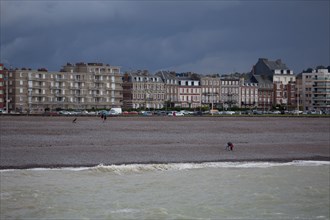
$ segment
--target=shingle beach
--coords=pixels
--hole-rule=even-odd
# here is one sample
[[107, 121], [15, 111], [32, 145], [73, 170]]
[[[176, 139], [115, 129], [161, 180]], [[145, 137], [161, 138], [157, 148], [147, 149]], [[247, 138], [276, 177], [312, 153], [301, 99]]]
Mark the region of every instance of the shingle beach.
[[[43, 167], [47, 168], [64, 167], [83, 167], [100, 165], [143, 163], [215, 162], [220, 161], [274, 161], [282, 162], [296, 160], [330, 160], [330, 118], [288, 117], [139, 117], [110, 117], [104, 122], [98, 117], [78, 117], [76, 123], [72, 123], [73, 117], [10, 116], [0, 116], [1, 129], [0, 140], [0, 169], [14, 169]], [[230, 141], [235, 145], [234, 151], [225, 151], [225, 144]]]

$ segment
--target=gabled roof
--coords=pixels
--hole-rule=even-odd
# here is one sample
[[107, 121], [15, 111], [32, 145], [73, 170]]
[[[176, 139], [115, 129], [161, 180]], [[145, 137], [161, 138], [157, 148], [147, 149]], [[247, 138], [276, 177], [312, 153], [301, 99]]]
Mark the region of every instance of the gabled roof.
[[290, 69], [285, 65], [287, 64], [282, 63], [281, 59], [279, 59], [275, 61], [269, 61], [268, 59], [264, 58], [260, 58], [259, 61], [263, 62], [270, 70], [274, 70], [278, 69], [285, 70]]
[[272, 84], [272, 79], [269, 78], [269, 76], [263, 75], [252, 75], [251, 82], [258, 83], [259, 85], [263, 84], [266, 85], [264, 84], [268, 84], [272, 85], [273, 83]]
[[162, 80], [170, 79], [174, 79], [172, 80], [176, 79], [175, 72], [165, 71], [160, 71], [155, 74], [156, 75], [162, 78]]

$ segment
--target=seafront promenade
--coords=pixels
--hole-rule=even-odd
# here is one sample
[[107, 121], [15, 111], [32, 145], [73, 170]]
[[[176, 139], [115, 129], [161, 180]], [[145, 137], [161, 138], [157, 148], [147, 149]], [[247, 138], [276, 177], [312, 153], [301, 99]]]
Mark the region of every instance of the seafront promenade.
[[[304, 159], [309, 160], [330, 160], [330, 135], [329, 118], [291, 117], [110, 117], [104, 122], [98, 117], [78, 117], [76, 123], [72, 123], [73, 117], [0, 116], [1, 133], [0, 148], [0, 169], [17, 168], [94, 166], [100, 164], [158, 163], [187, 162], [244, 161], [287, 161]], [[234, 142], [235, 147], [233, 152], [224, 150], [228, 141]]]

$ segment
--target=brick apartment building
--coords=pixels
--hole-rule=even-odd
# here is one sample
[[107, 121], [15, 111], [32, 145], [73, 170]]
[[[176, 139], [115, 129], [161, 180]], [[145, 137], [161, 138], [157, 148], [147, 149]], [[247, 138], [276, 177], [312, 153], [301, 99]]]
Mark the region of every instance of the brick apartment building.
[[254, 65], [252, 71], [252, 75], [253, 81], [259, 84], [259, 102], [258, 108], [268, 110], [276, 105], [280, 105], [288, 109], [292, 109], [296, 108], [296, 93], [295, 82], [296, 78], [292, 71], [279, 59], [275, 61], [271, 61], [265, 58], [259, 58], [258, 62]]

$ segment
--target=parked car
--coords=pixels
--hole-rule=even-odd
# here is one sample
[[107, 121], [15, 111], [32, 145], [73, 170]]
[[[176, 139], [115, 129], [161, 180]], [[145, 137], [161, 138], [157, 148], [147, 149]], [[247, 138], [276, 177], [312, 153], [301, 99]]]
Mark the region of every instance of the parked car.
[[46, 116], [56, 116], [60, 114], [58, 112], [46, 111], [42, 114]]
[[157, 111], [155, 114], [158, 116], [166, 116], [167, 114], [167, 112], [165, 111]]
[[174, 116], [183, 116], [185, 115], [181, 112], [176, 112], [176, 115]]
[[302, 114], [304, 112], [299, 110], [298, 110], [294, 110], [293, 109], [292, 114]]
[[97, 115], [97, 112], [92, 111], [90, 112], [86, 113], [89, 115]]
[[125, 111], [121, 114], [126, 115], [136, 115], [139, 113], [136, 111]]
[[260, 115], [264, 113], [262, 111], [254, 110], [253, 109], [253, 114]]
[[73, 114], [69, 111], [59, 111], [59, 114], [62, 115], [71, 115]]
[[0, 114], [7, 114], [7, 111], [3, 109], [0, 109]]
[[109, 115], [118, 115], [122, 114], [122, 108], [111, 108], [109, 112]]
[[109, 116], [109, 112], [106, 110], [102, 110], [97, 113], [97, 114], [101, 116], [102, 115], [104, 115]]
[[210, 114], [214, 115], [219, 114], [219, 110], [215, 109], [211, 110], [210, 109]]
[[232, 115], [236, 113], [233, 111], [226, 111], [224, 112], [222, 113], [226, 115]]
[[313, 114], [313, 115], [317, 114], [321, 114], [324, 112], [317, 110], [310, 110], [312, 111], [308, 111], [307, 114]]
[[182, 112], [172, 111], [168, 113], [168, 116], [184, 116], [184, 114]]
[[195, 112], [185, 110], [181, 110], [180, 112], [185, 115], [191, 115]]
[[153, 112], [149, 111], [141, 111], [140, 113], [144, 116], [152, 116], [153, 114]]
[[197, 111], [193, 112], [193, 115], [196, 116], [202, 116], [203, 114], [203, 112], [201, 111]]
[[323, 114], [330, 115], [330, 110], [325, 110], [324, 109]]
[[250, 110], [245, 110], [247, 111], [242, 111], [241, 114], [247, 115], [251, 115], [254, 113]]
[[275, 110], [270, 113], [272, 114], [281, 114], [281, 111], [277, 110]]

